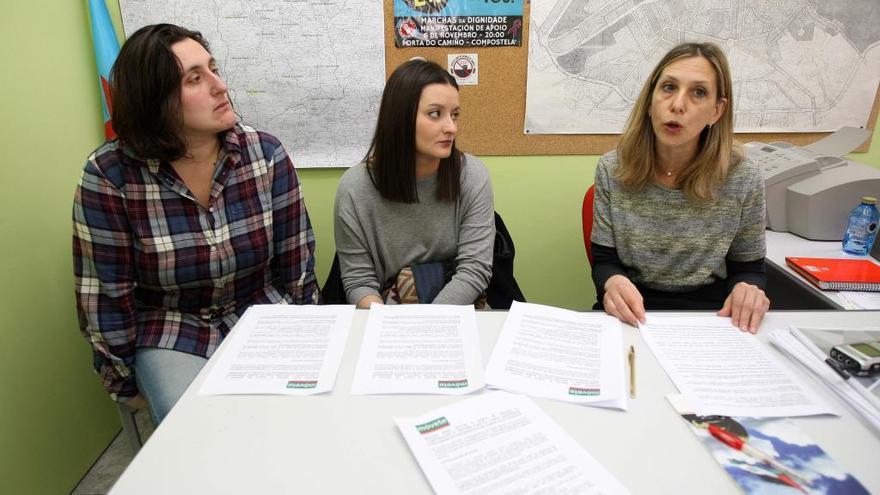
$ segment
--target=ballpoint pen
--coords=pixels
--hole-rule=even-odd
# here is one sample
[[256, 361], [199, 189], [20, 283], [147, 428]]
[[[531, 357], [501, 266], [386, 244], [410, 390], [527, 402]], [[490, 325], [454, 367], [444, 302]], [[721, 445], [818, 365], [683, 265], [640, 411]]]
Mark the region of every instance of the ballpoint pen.
[[788, 480], [780, 477], [786, 483], [796, 488], [800, 489], [800, 485], [809, 485], [809, 483], [805, 478], [779, 462], [772, 456], [750, 445], [744, 440], [721, 427], [711, 423], [701, 423], [696, 425], [706, 428], [712, 436], [726, 445], [768, 465], [778, 472]]
[[630, 345], [627, 358], [628, 358], [628, 362], [630, 374], [630, 398], [636, 398], [636, 374], [635, 351], [634, 346]]

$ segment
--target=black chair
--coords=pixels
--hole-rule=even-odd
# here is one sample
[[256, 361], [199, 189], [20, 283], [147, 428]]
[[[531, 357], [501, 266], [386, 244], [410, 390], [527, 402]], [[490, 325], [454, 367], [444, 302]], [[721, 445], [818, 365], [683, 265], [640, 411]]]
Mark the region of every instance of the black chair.
[[341, 272], [338, 255], [334, 253], [334, 257], [330, 271], [321, 292], [322, 298], [322, 304], [348, 304], [346, 293], [341, 278]]
[[[514, 301], [525, 302], [525, 298], [514, 276], [514, 265], [515, 249], [513, 241], [501, 217], [495, 211], [494, 218], [496, 232], [493, 251], [492, 277], [486, 291], [487, 301], [491, 309], [509, 309]], [[322, 290], [322, 304], [347, 304], [347, 298], [341, 278], [341, 272], [338, 255], [334, 254], [333, 262], [327, 278]]]
[[513, 241], [500, 215], [495, 211], [494, 217], [496, 232], [493, 253], [492, 278], [486, 292], [488, 305], [493, 309], [509, 309], [513, 301], [526, 302], [525, 298], [514, 276], [514, 265], [515, 249]]

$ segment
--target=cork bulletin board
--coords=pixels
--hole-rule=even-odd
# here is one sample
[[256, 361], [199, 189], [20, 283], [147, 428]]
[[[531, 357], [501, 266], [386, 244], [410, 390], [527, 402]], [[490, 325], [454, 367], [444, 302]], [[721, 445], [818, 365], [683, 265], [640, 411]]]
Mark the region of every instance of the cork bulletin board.
[[[459, 87], [462, 113], [457, 141], [459, 149], [481, 156], [504, 155], [602, 154], [614, 148], [618, 139], [616, 134], [540, 135], [524, 134], [524, 126], [529, 28], [529, 3], [526, 2], [523, 22], [524, 28], [522, 46], [482, 48], [468, 47], [418, 48], [399, 48], [395, 46], [394, 35], [393, 0], [383, 0], [385, 21], [385, 46], [386, 78], [398, 65], [418, 55], [446, 67], [448, 53], [477, 53], [479, 57], [479, 85]], [[758, 134], [736, 134], [739, 142], [760, 141], [785, 141], [800, 145], [810, 144], [830, 133], [762, 133]], [[879, 88], [866, 126], [872, 130], [877, 117]], [[870, 139], [855, 151], [868, 151]]]

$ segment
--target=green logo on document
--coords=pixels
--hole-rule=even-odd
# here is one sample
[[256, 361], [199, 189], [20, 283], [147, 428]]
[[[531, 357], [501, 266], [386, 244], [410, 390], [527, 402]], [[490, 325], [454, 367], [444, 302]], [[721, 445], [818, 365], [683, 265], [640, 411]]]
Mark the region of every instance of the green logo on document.
[[286, 388], [291, 389], [307, 389], [316, 388], [317, 384], [317, 380], [292, 380], [288, 382]]
[[443, 428], [450, 425], [448, 421], [445, 417], [441, 417], [425, 423], [416, 425], [416, 429], [422, 434], [425, 434], [433, 432]]
[[578, 396], [597, 396], [601, 393], [599, 388], [590, 388], [574, 387], [570, 387], [568, 393], [569, 395]]
[[466, 388], [468, 385], [468, 379], [461, 379], [459, 380], [442, 380], [438, 381], [438, 388]]

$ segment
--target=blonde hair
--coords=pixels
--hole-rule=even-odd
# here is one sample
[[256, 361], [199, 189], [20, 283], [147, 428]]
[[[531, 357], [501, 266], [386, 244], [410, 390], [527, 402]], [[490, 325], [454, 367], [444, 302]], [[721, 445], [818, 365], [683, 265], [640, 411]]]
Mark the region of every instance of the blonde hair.
[[677, 179], [677, 184], [690, 199], [699, 201], [712, 199], [720, 186], [724, 183], [730, 170], [742, 160], [743, 154], [733, 140], [733, 104], [732, 83], [729, 66], [725, 55], [717, 45], [710, 43], [685, 43], [673, 47], [659, 62], [644, 85], [634, 106], [617, 146], [619, 165], [614, 176], [625, 189], [640, 191], [653, 181], [656, 162], [656, 140], [649, 114], [655, 88], [661, 73], [671, 64], [679, 60], [692, 57], [704, 57], [712, 66], [716, 72], [717, 98], [726, 98], [726, 108], [719, 120], [702, 131], [699, 138], [699, 147], [696, 158], [682, 172]]

